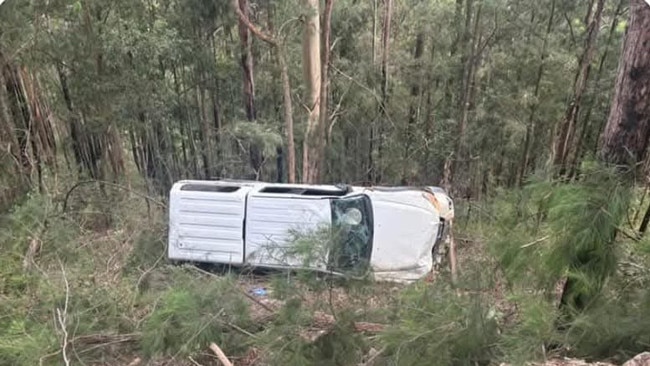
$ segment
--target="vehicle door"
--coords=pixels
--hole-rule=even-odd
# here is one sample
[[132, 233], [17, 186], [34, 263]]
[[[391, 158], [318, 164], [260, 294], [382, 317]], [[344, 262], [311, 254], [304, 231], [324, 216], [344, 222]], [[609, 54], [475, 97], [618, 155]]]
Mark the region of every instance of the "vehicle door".
[[325, 270], [327, 266], [327, 256], [326, 247], [331, 227], [331, 216], [330, 197], [345, 193], [333, 186], [279, 184], [266, 186], [249, 194], [247, 205], [245, 237], [245, 263], [253, 265], [284, 268], [305, 268]]

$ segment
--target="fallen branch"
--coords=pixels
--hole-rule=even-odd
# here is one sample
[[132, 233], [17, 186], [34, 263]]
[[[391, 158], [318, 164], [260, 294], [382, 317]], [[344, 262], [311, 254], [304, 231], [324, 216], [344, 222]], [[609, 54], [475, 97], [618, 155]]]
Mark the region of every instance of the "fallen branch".
[[62, 312], [60, 308], [56, 308], [56, 312], [57, 320], [63, 334], [62, 345], [61, 351], [66, 366], [70, 366], [70, 361], [67, 353], [68, 343], [67, 320], [67, 313], [69, 301], [69, 285], [63, 265], [59, 259], [59, 261], [65, 286], [65, 301], [63, 310]]
[[195, 360], [190, 356], [188, 357], [189, 359], [192, 363], [193, 364], [196, 366], [203, 366]]
[[548, 235], [543, 237], [526, 244], [523, 245], [519, 248], [522, 249], [523, 249], [534, 245], [540, 242], [544, 241], [550, 237]]
[[140, 364], [141, 363], [141, 359], [138, 357], [136, 357], [132, 362], [127, 365], [130, 366], [136, 366]]
[[230, 322], [229, 322], [218, 320], [218, 321], [227, 326], [239, 332], [252, 338], [257, 339], [258, 337], [254, 334]]
[[139, 333], [113, 334], [106, 334], [101, 333], [97, 334], [91, 334], [78, 336], [72, 339], [69, 343], [72, 343], [77, 347], [81, 345], [87, 345], [107, 343], [114, 342], [124, 342], [135, 341], [139, 338], [141, 334]]
[[[377, 358], [382, 355], [383, 351], [384, 353], [386, 349], [386, 347], [384, 347], [378, 351], [376, 351], [370, 355], [370, 356], [367, 361], [362, 364], [362, 366], [368, 366], [372, 365]], [[374, 347], [373, 349], [370, 350], [374, 350]]]
[[[362, 333], [379, 333], [383, 331], [387, 327], [383, 324], [367, 322], [354, 322], [353, 327], [355, 332]], [[314, 325], [320, 328], [329, 328], [333, 327], [336, 323], [335, 317], [329, 314], [322, 312], [318, 311], [314, 313]]]
[[86, 347], [77, 353], [81, 354], [89, 352], [99, 348], [121, 343], [125, 343], [134, 342], [138, 340], [140, 333], [130, 333], [128, 334], [93, 334], [76, 337], [70, 340], [69, 343], [73, 348]]
[[209, 348], [215, 353], [218, 358], [224, 365], [225, 366], [233, 366], [233, 365], [222, 350], [214, 343], [210, 343], [210, 344]]

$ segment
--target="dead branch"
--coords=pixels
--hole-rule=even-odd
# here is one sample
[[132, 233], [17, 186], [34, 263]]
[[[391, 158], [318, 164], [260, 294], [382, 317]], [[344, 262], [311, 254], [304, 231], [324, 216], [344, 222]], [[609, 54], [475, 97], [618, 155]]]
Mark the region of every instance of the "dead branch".
[[193, 364], [196, 366], [203, 366], [195, 360], [190, 356], [188, 358], [192, 363]]
[[132, 362], [127, 365], [130, 366], [136, 366], [140, 364], [141, 363], [141, 359], [138, 357], [136, 357]]
[[540, 242], [544, 241], [550, 237], [548, 235], [541, 238], [535, 240], [529, 243], [525, 244], [520, 247], [520, 249], [523, 249], [534, 245]]
[[140, 333], [114, 334], [104, 334], [101, 333], [97, 334], [91, 334], [78, 336], [71, 339], [70, 343], [75, 345], [76, 347], [84, 345], [92, 345], [112, 343], [128, 342], [137, 341], [140, 336]]
[[[327, 329], [331, 328], [336, 324], [336, 320], [334, 316], [323, 312], [318, 311], [314, 313], [313, 323], [316, 327], [321, 328]], [[353, 327], [355, 332], [362, 333], [371, 333], [373, 334], [382, 332], [386, 326], [383, 324], [367, 322], [354, 322]]]
[[222, 350], [215, 343], [211, 343], [209, 347], [216, 355], [220, 361], [225, 365], [223, 366], [233, 366], [233, 365]]
[[233, 323], [219, 320], [221, 323], [237, 331], [254, 339], [256, 339], [259, 337], [254, 334], [244, 329]]
[[65, 301], [63, 310], [62, 312], [60, 308], [56, 308], [57, 320], [63, 334], [62, 345], [61, 351], [66, 366], [70, 366], [70, 361], [67, 353], [68, 343], [67, 320], [67, 313], [69, 301], [69, 285], [63, 264], [59, 261], [65, 286]]
[[[378, 351], [373, 352], [367, 360], [367, 361], [362, 364], [362, 366], [369, 366], [373, 364], [375, 360], [385, 352], [386, 348], [387, 347], [384, 347]], [[374, 350], [374, 348], [370, 349], [373, 350]]]

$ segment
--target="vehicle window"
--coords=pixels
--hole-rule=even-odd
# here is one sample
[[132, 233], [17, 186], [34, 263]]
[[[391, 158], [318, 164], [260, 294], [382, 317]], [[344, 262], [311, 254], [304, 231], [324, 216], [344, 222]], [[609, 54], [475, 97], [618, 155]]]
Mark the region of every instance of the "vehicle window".
[[310, 196], [342, 196], [348, 193], [343, 190], [331, 190], [310, 188], [292, 187], [272, 186], [262, 188], [259, 192], [265, 193], [286, 194], [290, 194]]
[[373, 230], [373, 225], [372, 208], [370, 200], [366, 195], [358, 195], [358, 196], [335, 199], [331, 199], [332, 215], [332, 227], [333, 233], [332, 248], [330, 248], [329, 264], [332, 269], [338, 271], [351, 271], [355, 272], [365, 270], [369, 263], [372, 250]]
[[183, 191], [209, 192], [217, 192], [230, 193], [238, 191], [241, 188], [237, 186], [223, 186], [219, 185], [197, 184], [186, 184], [181, 186], [180, 190]]

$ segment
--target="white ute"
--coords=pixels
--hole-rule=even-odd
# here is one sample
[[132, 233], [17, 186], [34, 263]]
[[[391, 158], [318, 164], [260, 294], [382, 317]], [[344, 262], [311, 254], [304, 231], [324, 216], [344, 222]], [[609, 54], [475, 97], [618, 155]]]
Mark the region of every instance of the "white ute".
[[[408, 282], [422, 278], [432, 270], [434, 247], [441, 245], [446, 222], [453, 218], [453, 202], [442, 189], [435, 187], [353, 187], [349, 186], [288, 184], [242, 181], [209, 181], [183, 180], [174, 184], [170, 192], [169, 209], [169, 233], [168, 258], [173, 261], [187, 261], [274, 268], [293, 268], [304, 267], [320, 271], [339, 273], [349, 270], [369, 267], [376, 280]], [[321, 232], [338, 240], [329, 240], [329, 244], [306, 253], [296, 243], [296, 238]], [[321, 240], [311, 239], [302, 241], [317, 248]], [[315, 257], [306, 261], [307, 256]]]

